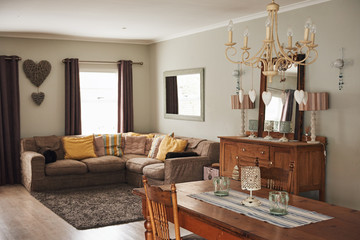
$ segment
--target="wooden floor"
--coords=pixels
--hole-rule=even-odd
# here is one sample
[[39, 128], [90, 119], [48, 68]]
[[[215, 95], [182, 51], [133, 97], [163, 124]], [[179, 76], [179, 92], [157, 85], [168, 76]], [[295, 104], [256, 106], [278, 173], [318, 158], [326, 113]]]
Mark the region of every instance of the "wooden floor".
[[30, 195], [28, 191], [21, 185], [0, 186], [0, 239], [3, 240], [96, 240], [139, 240], [144, 239], [144, 226], [142, 221], [132, 223], [85, 230], [78, 230], [44, 206], [38, 201]]

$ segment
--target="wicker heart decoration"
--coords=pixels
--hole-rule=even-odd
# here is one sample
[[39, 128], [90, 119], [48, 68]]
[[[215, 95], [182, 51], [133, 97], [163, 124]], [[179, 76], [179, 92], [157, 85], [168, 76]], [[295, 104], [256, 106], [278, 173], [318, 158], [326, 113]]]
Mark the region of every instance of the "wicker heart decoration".
[[34, 102], [38, 105], [40, 105], [43, 101], [45, 97], [45, 94], [42, 92], [35, 93], [34, 91], [31, 96]]
[[268, 106], [272, 98], [272, 96], [271, 92], [269, 92], [263, 91], [262, 95], [262, 99], [266, 106]]
[[252, 103], [253, 102], [254, 104], [256, 97], [256, 92], [253, 88], [252, 90], [249, 90], [249, 97]]
[[33, 84], [37, 87], [39, 87], [47, 77], [49, 74], [51, 70], [51, 65], [48, 61], [44, 60], [43, 60], [36, 64], [34, 61], [30, 60], [25, 60], [23, 64], [23, 69], [26, 76], [31, 82]]
[[294, 97], [297, 103], [300, 104], [303, 102], [304, 96], [304, 91], [302, 90], [298, 91], [300, 90], [296, 90], [294, 93]]

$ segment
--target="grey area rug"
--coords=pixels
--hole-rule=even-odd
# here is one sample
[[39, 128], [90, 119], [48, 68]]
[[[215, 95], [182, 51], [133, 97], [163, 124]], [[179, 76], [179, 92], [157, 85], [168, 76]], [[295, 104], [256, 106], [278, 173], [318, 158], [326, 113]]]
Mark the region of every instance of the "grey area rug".
[[47, 192], [32, 192], [31, 194], [44, 205], [73, 226], [78, 229], [85, 229], [94, 228], [143, 220], [141, 198], [132, 194], [133, 187], [126, 184], [117, 184], [115, 185], [111, 185], [72, 189], [62, 190]]

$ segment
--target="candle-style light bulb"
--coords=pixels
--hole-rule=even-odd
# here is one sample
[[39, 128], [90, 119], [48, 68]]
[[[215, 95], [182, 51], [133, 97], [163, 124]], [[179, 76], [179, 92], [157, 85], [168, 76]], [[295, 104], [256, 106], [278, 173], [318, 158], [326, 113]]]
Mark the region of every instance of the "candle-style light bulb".
[[230, 20], [227, 28], [228, 32], [228, 42], [231, 43], [232, 43], [232, 34], [233, 26], [233, 22], [234, 21]]
[[310, 29], [311, 37], [311, 43], [314, 44], [315, 40], [316, 26], [317, 25], [313, 24]]
[[248, 42], [249, 31], [247, 27], [245, 28], [247, 29], [245, 29], [243, 34], [244, 38], [244, 48], [247, 48]]
[[230, 20], [227, 28], [228, 31], [233, 31], [233, 22], [234, 21]]
[[271, 20], [269, 15], [266, 21], [265, 20], [266, 34], [266, 40], [270, 40], [270, 32]]
[[305, 26], [304, 35], [304, 41], [308, 41], [309, 31], [312, 25], [311, 17], [310, 19], [309, 17], [305, 23], [304, 28]]
[[289, 27], [287, 31], [288, 41], [288, 48], [292, 48], [292, 38], [294, 34], [293, 35], [293, 31], [291, 27]]

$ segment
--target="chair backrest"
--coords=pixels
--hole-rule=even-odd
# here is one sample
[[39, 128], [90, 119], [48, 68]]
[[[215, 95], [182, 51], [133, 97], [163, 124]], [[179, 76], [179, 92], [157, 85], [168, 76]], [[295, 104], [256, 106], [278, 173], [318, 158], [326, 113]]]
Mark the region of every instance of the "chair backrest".
[[292, 189], [291, 190], [292, 180], [293, 166], [291, 165], [288, 171], [282, 168], [273, 167], [269, 168], [265, 167], [260, 167], [261, 176], [262, 182], [262, 187], [263, 187], [275, 190], [286, 191], [290, 193]]
[[170, 240], [169, 228], [167, 212], [166, 211], [166, 207], [172, 207], [173, 211], [173, 217], [174, 221], [175, 233], [176, 240], [181, 240], [180, 234], [180, 230], [178, 218], [178, 211], [176, 189], [175, 184], [171, 184], [171, 190], [164, 190], [159, 187], [155, 186], [150, 186], [145, 176], [143, 176], [143, 180], [146, 197], [146, 200], [150, 217], [153, 235], [153, 240]]

